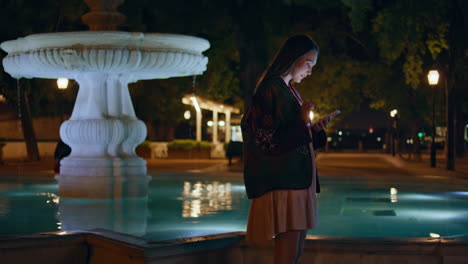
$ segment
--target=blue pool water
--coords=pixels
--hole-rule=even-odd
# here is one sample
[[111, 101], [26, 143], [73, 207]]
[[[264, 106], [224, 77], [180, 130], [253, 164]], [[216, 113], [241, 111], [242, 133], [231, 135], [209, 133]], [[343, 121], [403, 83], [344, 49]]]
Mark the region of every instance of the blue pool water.
[[[28, 183], [0, 181], [0, 235], [25, 234], [55, 231], [86, 230], [97, 228], [103, 228], [143, 237], [153, 241], [226, 232], [245, 231], [249, 203], [241, 180], [216, 180], [192, 176], [153, 177], [150, 185], [148, 198], [137, 198], [117, 200], [75, 199], [58, 197], [58, 186], [54, 183]], [[318, 228], [308, 231], [312, 235], [355, 237], [428, 237], [430, 233], [436, 233], [442, 236], [453, 236], [468, 234], [468, 188], [449, 186], [439, 186], [423, 184], [411, 184], [329, 181], [322, 182], [322, 192], [319, 196], [319, 215], [320, 219]]]

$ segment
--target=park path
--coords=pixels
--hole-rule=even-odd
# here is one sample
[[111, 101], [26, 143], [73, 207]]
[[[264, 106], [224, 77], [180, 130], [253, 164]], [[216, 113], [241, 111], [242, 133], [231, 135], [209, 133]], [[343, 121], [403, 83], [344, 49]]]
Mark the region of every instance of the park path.
[[456, 167], [456, 171], [449, 171], [444, 168], [444, 161], [442, 157], [438, 160], [436, 168], [430, 168], [429, 163], [429, 157], [425, 155], [422, 156], [422, 161], [418, 162], [414, 161], [410, 161], [398, 156], [393, 157], [389, 154], [379, 153], [328, 153], [320, 152], [317, 159], [318, 169], [321, 179], [330, 180], [340, 180], [377, 181], [384, 181], [440, 183], [454, 185], [468, 186], [468, 165], [467, 158], [457, 159]]
[[[438, 156], [437, 168], [429, 168], [429, 156], [423, 154], [421, 162], [410, 161], [398, 156], [393, 157], [384, 153], [363, 153], [319, 152], [317, 158], [318, 169], [321, 179], [330, 180], [392, 181], [394, 180], [405, 181], [437, 180], [452, 181], [468, 187], [468, 157], [456, 160], [456, 171], [448, 171], [444, 169], [444, 161], [442, 155]], [[158, 175], [158, 172], [198, 172], [203, 177], [242, 178], [243, 163], [235, 159], [233, 166], [228, 166], [228, 160], [222, 159], [147, 159], [148, 172], [153, 175]], [[31, 178], [46, 178], [53, 179], [54, 175], [52, 170], [54, 162], [51, 158], [35, 162], [29, 162], [7, 161], [0, 166], [0, 176], [11, 176]]]

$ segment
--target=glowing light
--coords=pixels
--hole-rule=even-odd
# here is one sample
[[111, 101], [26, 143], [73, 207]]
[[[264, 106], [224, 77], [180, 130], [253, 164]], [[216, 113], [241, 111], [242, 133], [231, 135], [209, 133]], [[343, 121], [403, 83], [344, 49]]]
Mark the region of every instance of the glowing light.
[[66, 78], [58, 78], [57, 80], [57, 84], [59, 89], [66, 89], [68, 86], [68, 82], [70, 81]]
[[327, 137], [327, 142], [331, 142], [332, 141], [332, 137]]
[[468, 196], [468, 192], [459, 191], [457, 192], [451, 192], [454, 194], [466, 196]]
[[314, 118], [314, 112], [312, 111], [310, 111], [309, 116], [310, 120], [312, 121]]
[[46, 196], [53, 199], [49, 200], [47, 200], [46, 203], [48, 203], [48, 204], [52, 202], [52, 203], [59, 204], [60, 202], [60, 198], [57, 194], [53, 193], [36, 193], [33, 195], [42, 196]]
[[372, 126], [370, 127], [369, 128], [369, 132], [371, 135], [374, 131], [374, 130]]
[[398, 192], [398, 190], [397, 189], [392, 187], [391, 189], [390, 187], [390, 200], [392, 203], [396, 203], [398, 200], [397, 196]]
[[379, 142], [382, 140], [381, 137], [377, 137], [376, 141], [377, 140]]
[[211, 121], [207, 121], [207, 125], [210, 127], [212, 127], [214, 124], [214, 122], [210, 120]]
[[440, 235], [436, 233], [431, 233], [428, 235], [432, 238], [440, 238]]
[[427, 76], [429, 84], [432, 85], [437, 85], [438, 83], [439, 78], [439, 74], [437, 70], [430, 70]]
[[342, 131], [339, 131], [338, 134], [340, 136], [343, 134]]
[[0, 102], [5, 102], [6, 100], [7, 99], [3, 96], [5, 95], [0, 94]]
[[420, 138], [424, 136], [424, 133], [420, 132], [418, 133], [418, 137], [420, 137]]
[[404, 217], [414, 217], [423, 220], [446, 220], [450, 221], [450, 220], [463, 218], [465, 212], [453, 210], [430, 209], [428, 209], [417, 211], [413, 209], [415, 208], [409, 208], [407, 209], [400, 209], [398, 210], [399, 214], [399, 216]]
[[[209, 214], [213, 214], [221, 210], [232, 210], [232, 197], [231, 192], [232, 190], [231, 183], [221, 183], [217, 181], [213, 181], [208, 183], [203, 183], [198, 181], [193, 184], [187, 181], [184, 184], [181, 200], [183, 200], [182, 209], [182, 218], [197, 218]], [[239, 186], [234, 188], [239, 188]]]
[[218, 122], [218, 125], [222, 127], [226, 126], [225, 125], [225, 121], [222, 120]]
[[390, 113], [390, 115], [393, 119], [398, 113], [397, 109], [393, 109]]
[[187, 120], [191, 118], [191, 112], [188, 110], [187, 109], [184, 113], [184, 118]]

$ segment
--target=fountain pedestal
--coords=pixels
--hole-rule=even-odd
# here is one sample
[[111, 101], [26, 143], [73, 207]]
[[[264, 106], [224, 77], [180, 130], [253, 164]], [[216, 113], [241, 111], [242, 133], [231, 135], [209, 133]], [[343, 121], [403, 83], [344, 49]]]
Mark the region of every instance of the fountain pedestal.
[[136, 155], [134, 148], [146, 138], [146, 127], [144, 123], [136, 118], [128, 89], [128, 79], [116, 74], [89, 73], [84, 75], [78, 75], [76, 79], [80, 88], [72, 115], [69, 121], [65, 121], [62, 125], [60, 131], [61, 139], [71, 147], [72, 153], [61, 161], [61, 173], [56, 178], [59, 183], [61, 195], [71, 197], [92, 197], [96, 198], [117, 197], [130, 197], [146, 195], [146, 188], [148, 181], [146, 166], [146, 161]]

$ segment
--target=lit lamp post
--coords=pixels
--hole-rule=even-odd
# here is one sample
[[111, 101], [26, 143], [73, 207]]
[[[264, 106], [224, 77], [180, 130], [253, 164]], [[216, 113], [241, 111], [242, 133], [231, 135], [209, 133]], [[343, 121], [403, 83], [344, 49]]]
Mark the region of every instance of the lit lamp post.
[[[63, 90], [67, 89], [69, 81], [67, 78], [58, 78], [57, 81], [57, 85], [59, 90]], [[64, 112], [64, 108], [63, 104], [59, 104], [60, 106], [60, 122], [61, 124], [64, 120], [64, 116], [63, 118]]]
[[397, 109], [392, 109], [394, 110], [390, 111], [390, 115], [393, 121], [392, 123], [391, 140], [391, 148], [392, 156], [395, 156], [395, 139], [397, 132], [397, 116], [398, 112]]
[[184, 113], [184, 118], [185, 120], [189, 120], [191, 117], [191, 112], [188, 110], [187, 109]]
[[67, 88], [68, 86], [68, 82], [70, 81], [66, 78], [58, 78], [57, 81], [58, 88], [62, 90]]
[[[436, 157], [435, 136], [436, 131], [435, 122], [435, 95], [433, 92], [433, 103], [432, 108], [433, 106], [432, 121], [432, 135], [431, 140], [430, 161], [430, 166], [432, 167], [436, 167]], [[430, 70], [427, 76], [428, 78], [429, 85], [434, 86], [438, 85], [439, 74], [437, 70]]]

